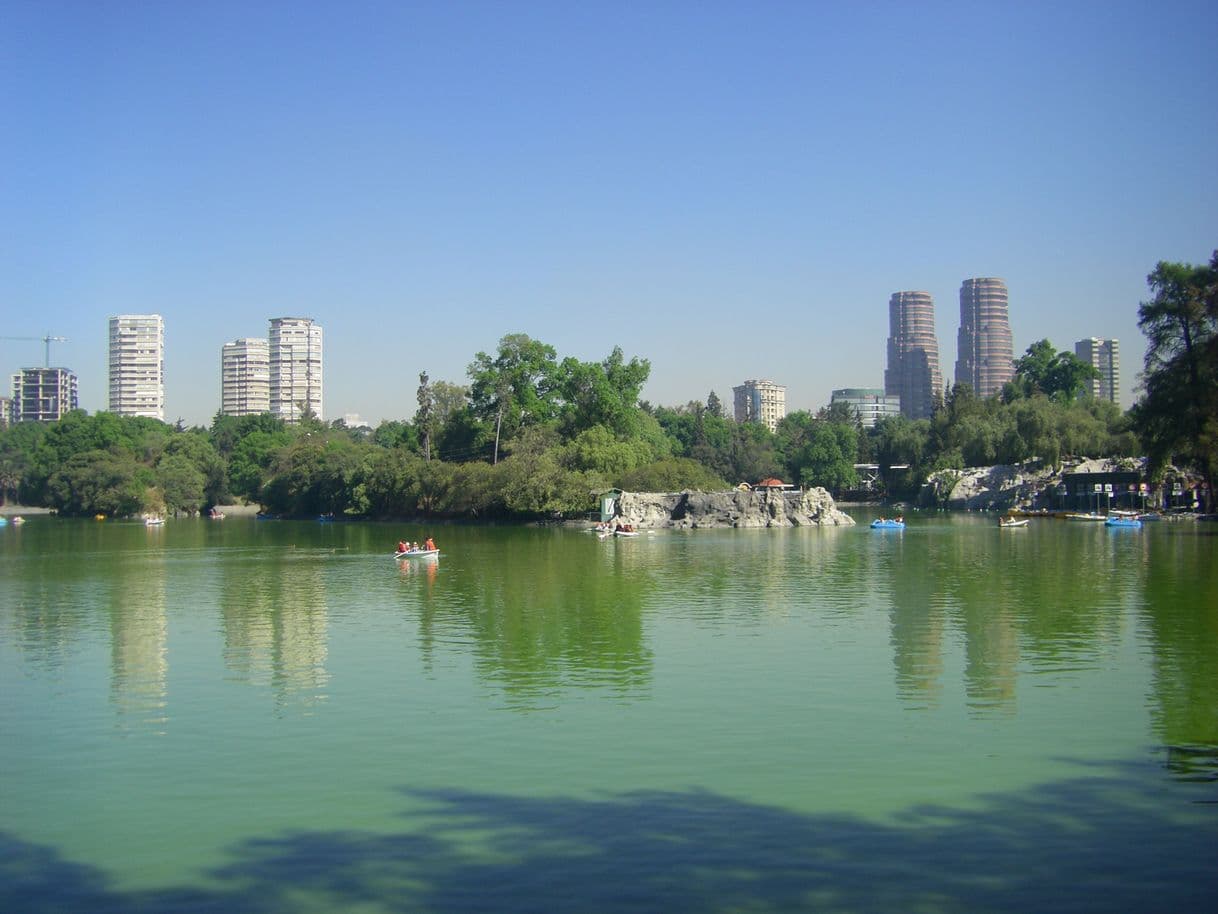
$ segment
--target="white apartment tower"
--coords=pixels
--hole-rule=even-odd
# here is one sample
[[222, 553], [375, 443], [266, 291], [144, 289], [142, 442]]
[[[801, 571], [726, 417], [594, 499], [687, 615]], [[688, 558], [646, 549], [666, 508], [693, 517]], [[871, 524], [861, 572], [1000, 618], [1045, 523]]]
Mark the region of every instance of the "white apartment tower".
[[119, 315], [109, 319], [109, 411], [120, 415], [149, 417], [164, 421], [164, 326], [162, 315]]
[[256, 415], [270, 411], [270, 353], [268, 340], [261, 338], [241, 338], [225, 344], [222, 348], [222, 372], [221, 413], [230, 416]]
[[785, 387], [768, 380], [749, 380], [733, 388], [734, 398], [734, 415], [737, 422], [758, 422], [765, 425], [771, 431], [775, 431], [778, 423], [786, 415], [785, 400]]
[[1091, 391], [1096, 399], [1105, 400], [1120, 405], [1119, 340], [1091, 338], [1075, 342], [1075, 355], [1082, 361], [1097, 369], [1099, 376], [1091, 380]]
[[269, 335], [269, 400], [270, 412], [290, 423], [298, 423], [307, 409], [319, 420], [323, 417], [322, 328], [310, 318], [281, 317], [271, 319]]

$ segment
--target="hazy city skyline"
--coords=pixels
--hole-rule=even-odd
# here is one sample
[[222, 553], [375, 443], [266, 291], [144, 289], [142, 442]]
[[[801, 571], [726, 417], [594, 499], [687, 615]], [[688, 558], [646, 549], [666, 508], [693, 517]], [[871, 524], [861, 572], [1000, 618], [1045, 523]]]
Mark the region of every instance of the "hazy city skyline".
[[[1130, 406], [1144, 347], [1135, 314], [1157, 260], [1205, 262], [1218, 242], [1218, 123], [1204, 117], [1218, 83], [1209, 6], [1198, 2], [1141, 3], [868, 5], [677, 3], [654, 6], [459, 3], [417, 7], [365, 4], [54, 5], [1, 2], [8, 27], [0, 40], [6, 86], [0, 165], [10, 177], [1, 210], [0, 283], [7, 336], [58, 336], [50, 361], [77, 374], [82, 408], [106, 409], [106, 319], [113, 314], [160, 313], [165, 319], [165, 419], [207, 425], [219, 407], [219, 353], [226, 342], [258, 333], [273, 314], [308, 314], [325, 327], [325, 415], [360, 413], [372, 421], [412, 416], [418, 375], [464, 384], [467, 364], [509, 332], [524, 332], [582, 360], [601, 359], [616, 345], [653, 365], [643, 398], [668, 406], [729, 392], [743, 378], [770, 377], [787, 388], [787, 412], [825, 406], [835, 388], [883, 386], [889, 296], [913, 288], [934, 296], [941, 366], [956, 364], [957, 293], [964, 278], [1001, 275], [1008, 285], [1014, 357], [1046, 336], [1061, 351], [1088, 337], [1122, 340], [1121, 405]], [[43, 343], [0, 339], [0, 374], [43, 364]]]

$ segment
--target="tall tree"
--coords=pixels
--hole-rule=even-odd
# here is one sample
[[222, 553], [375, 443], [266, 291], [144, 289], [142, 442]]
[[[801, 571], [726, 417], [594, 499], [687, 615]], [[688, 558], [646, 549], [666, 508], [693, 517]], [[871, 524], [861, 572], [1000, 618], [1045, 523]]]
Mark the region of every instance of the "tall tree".
[[495, 357], [480, 351], [466, 371], [472, 383], [469, 395], [473, 409], [478, 418], [495, 424], [495, 459], [497, 463], [500, 438], [512, 438], [523, 427], [550, 422], [556, 415], [557, 354], [555, 348], [522, 334], [509, 334], [501, 338]]
[[1208, 265], [1159, 262], [1147, 280], [1154, 297], [1139, 307], [1139, 326], [1148, 338], [1143, 378], [1144, 398], [1133, 410], [1134, 421], [1153, 463], [1158, 467], [1175, 458], [1185, 461], [1200, 471], [1205, 481], [1207, 510], [1214, 509], [1213, 467], [1218, 451], [1218, 250]]
[[435, 406], [434, 395], [429, 380], [428, 374], [424, 369], [419, 376], [419, 385], [417, 393], [418, 407], [415, 418], [415, 425], [418, 430], [421, 440], [425, 459], [431, 461], [431, 443]]

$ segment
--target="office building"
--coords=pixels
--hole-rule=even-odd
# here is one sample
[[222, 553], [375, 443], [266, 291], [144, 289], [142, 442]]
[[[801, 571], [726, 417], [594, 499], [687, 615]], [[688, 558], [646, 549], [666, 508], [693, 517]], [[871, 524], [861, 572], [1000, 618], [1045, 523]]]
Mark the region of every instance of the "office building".
[[1091, 338], [1075, 342], [1075, 355], [1082, 361], [1097, 369], [1099, 377], [1091, 380], [1091, 391], [1095, 398], [1108, 401], [1120, 405], [1119, 344], [1118, 339], [1105, 339]]
[[776, 430], [777, 424], [786, 415], [785, 398], [785, 387], [768, 380], [749, 380], [733, 388], [734, 396], [734, 414], [737, 422], [760, 422], [772, 431]]
[[120, 415], [149, 417], [164, 421], [165, 404], [164, 395], [164, 329], [162, 316], [156, 314], [144, 315], [119, 315], [109, 319], [109, 411]]
[[941, 393], [942, 383], [932, 295], [924, 291], [900, 291], [892, 294], [889, 301], [890, 334], [887, 341], [887, 365], [884, 376], [884, 392], [886, 396], [898, 398], [902, 414], [911, 419], [928, 418], [932, 415], [936, 397]]
[[1013, 345], [1008, 312], [1008, 291], [1005, 282], [998, 278], [976, 278], [964, 280], [960, 292], [960, 321], [955, 372], [956, 384], [969, 384], [978, 396], [984, 398], [1000, 393], [1003, 387], [1014, 375]]
[[261, 414], [270, 411], [270, 360], [268, 339], [259, 338], [241, 338], [225, 344], [222, 348], [222, 374], [221, 413], [230, 416], [241, 416]]
[[78, 408], [78, 380], [75, 374], [64, 368], [25, 368], [11, 376], [12, 401], [9, 407], [12, 422], [36, 421], [41, 422], [59, 421], [67, 412]]
[[898, 416], [901, 412], [899, 396], [887, 396], [882, 389], [870, 389], [851, 388], [832, 390], [830, 404], [844, 403], [850, 406], [858, 417], [863, 428], [871, 429], [882, 419]]
[[307, 411], [320, 421], [323, 416], [322, 328], [310, 318], [281, 317], [270, 320], [269, 345], [269, 390], [270, 412], [290, 423], [297, 423]]

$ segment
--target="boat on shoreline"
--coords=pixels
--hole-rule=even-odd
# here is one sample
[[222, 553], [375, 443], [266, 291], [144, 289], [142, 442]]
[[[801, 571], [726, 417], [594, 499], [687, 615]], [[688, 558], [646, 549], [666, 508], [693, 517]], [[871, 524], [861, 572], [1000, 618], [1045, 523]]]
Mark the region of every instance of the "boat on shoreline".
[[1084, 513], [1072, 512], [1065, 515], [1066, 519], [1072, 521], [1095, 522], [1105, 522], [1108, 516], [1096, 512]]

